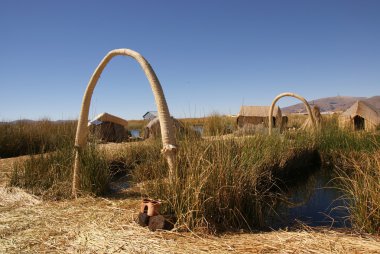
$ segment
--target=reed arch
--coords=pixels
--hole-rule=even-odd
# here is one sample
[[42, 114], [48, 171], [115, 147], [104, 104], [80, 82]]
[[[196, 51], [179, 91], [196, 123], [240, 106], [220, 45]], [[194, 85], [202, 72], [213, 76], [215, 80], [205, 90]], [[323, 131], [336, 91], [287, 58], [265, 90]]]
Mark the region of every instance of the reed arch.
[[287, 97], [287, 96], [296, 98], [302, 101], [304, 104], [308, 112], [310, 120], [315, 131], [317, 127], [315, 119], [311, 110], [310, 106], [306, 100], [305, 99], [305, 98], [299, 95], [294, 93], [286, 92], [287, 93], [282, 93], [277, 96], [276, 96], [271, 105], [269, 112], [269, 135], [273, 134], [272, 133], [272, 128], [273, 122], [272, 117], [274, 109], [274, 107], [278, 100], [283, 97]]
[[104, 69], [113, 57], [120, 55], [131, 57], [139, 63], [145, 74], [150, 84], [155, 100], [160, 121], [160, 124], [163, 147], [162, 152], [168, 162], [169, 168], [169, 178], [170, 178], [174, 168], [174, 160], [177, 147], [175, 137], [168, 107], [163, 91], [162, 87], [155, 73], [149, 63], [142, 55], [135, 51], [128, 49], [116, 49], [109, 52], [98, 65], [90, 79], [83, 97], [81, 109], [75, 139], [75, 160], [73, 170], [72, 195], [77, 198], [77, 192], [79, 185], [80, 163], [80, 158], [81, 150], [86, 146], [88, 134], [88, 118], [92, 95], [95, 87]]

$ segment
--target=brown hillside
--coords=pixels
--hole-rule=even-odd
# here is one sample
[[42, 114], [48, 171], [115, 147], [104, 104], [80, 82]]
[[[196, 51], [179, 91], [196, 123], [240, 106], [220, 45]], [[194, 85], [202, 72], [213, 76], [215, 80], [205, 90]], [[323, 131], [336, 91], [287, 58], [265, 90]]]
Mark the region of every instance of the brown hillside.
[[[329, 97], [313, 100], [309, 100], [310, 105], [316, 105], [320, 107], [321, 112], [332, 111], [343, 111], [347, 109], [351, 106], [358, 100], [363, 100], [368, 102], [373, 105], [380, 110], [380, 96], [374, 96], [369, 98], [363, 97], [338, 96], [333, 97]], [[306, 111], [305, 106], [301, 103], [299, 103], [288, 107], [282, 108], [282, 112], [287, 113], [305, 113]]]

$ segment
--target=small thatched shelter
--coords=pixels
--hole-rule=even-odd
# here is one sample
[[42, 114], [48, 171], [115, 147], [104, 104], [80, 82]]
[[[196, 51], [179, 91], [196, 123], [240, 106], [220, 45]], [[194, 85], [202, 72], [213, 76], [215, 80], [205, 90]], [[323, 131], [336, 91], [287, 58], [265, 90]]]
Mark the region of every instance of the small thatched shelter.
[[123, 119], [107, 113], [102, 113], [89, 122], [89, 126], [91, 134], [92, 134], [98, 139], [104, 142], [120, 142], [128, 138], [128, 133], [126, 129], [128, 125], [127, 121]]
[[[144, 129], [144, 139], [153, 138], [151, 139], [159, 138], [161, 135], [160, 126], [160, 122], [159, 117], [156, 117], [148, 123]], [[178, 120], [173, 117], [171, 117], [171, 118], [175, 133], [177, 135], [181, 133], [185, 133], [186, 130], [185, 129], [184, 125]], [[196, 133], [195, 131], [192, 132]]]
[[353, 105], [339, 116], [339, 126], [342, 128], [347, 128], [353, 130], [362, 130], [371, 131], [375, 130], [380, 124], [380, 113], [379, 109], [377, 109], [372, 105], [364, 101], [356, 101]]
[[[314, 105], [311, 110], [312, 113], [316, 123], [316, 127], [318, 130], [321, 129], [322, 125], [322, 116], [320, 112], [320, 108], [316, 105]], [[307, 119], [303, 124], [301, 127], [302, 130], [308, 130], [313, 128], [313, 126], [312, 122], [310, 118], [307, 118]]]
[[[268, 128], [268, 119], [270, 107], [268, 106], [241, 106], [240, 111], [237, 118], [237, 124], [239, 128], [243, 128], [244, 126], [251, 125], [263, 125]], [[281, 127], [282, 117], [281, 109], [277, 106], [275, 106], [273, 114], [273, 119], [274, 127]]]

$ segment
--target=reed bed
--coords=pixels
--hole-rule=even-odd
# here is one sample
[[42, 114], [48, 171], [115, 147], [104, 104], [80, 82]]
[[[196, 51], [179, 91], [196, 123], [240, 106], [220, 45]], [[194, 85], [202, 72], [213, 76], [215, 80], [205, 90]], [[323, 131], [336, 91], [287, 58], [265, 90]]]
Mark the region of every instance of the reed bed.
[[[55, 199], [69, 198], [71, 191], [72, 168], [74, 156], [72, 147], [65, 147], [54, 152], [37, 155], [18, 163], [14, 163], [12, 172], [10, 178], [10, 185], [26, 189], [35, 195], [39, 195], [46, 199]], [[94, 145], [91, 145], [82, 151], [81, 160], [82, 169], [80, 178], [81, 194], [91, 194], [98, 195], [106, 193], [111, 176], [110, 169], [104, 153], [96, 149]]]
[[34, 195], [30, 194], [26, 192], [20, 188], [14, 187], [0, 187], [0, 207], [29, 206], [39, 204], [42, 202], [40, 198]]
[[[215, 115], [204, 121], [209, 121], [211, 133], [217, 135], [212, 138], [202, 139], [184, 135], [179, 143], [180, 148], [177, 158], [175, 179], [171, 183], [167, 178], [168, 170], [167, 165], [160, 152], [161, 144], [159, 140], [153, 140], [135, 143], [98, 145], [96, 149], [92, 144], [83, 153], [82, 159], [83, 169], [81, 176], [82, 194], [101, 195], [108, 192], [108, 185], [117, 176], [124, 175], [130, 185], [137, 185], [141, 187], [141, 196], [162, 199], [164, 203], [163, 208], [164, 213], [175, 215], [178, 230], [191, 230], [213, 232], [244, 229], [251, 230], [268, 226], [271, 217], [276, 215], [276, 206], [285, 198], [282, 194], [291, 185], [304, 180], [308, 173], [305, 169], [317, 166], [321, 155], [323, 164], [337, 167], [330, 167], [333, 173], [337, 170], [341, 181], [339, 187], [345, 191], [347, 197], [356, 198], [355, 202], [349, 203], [354, 227], [364, 232], [378, 232], [379, 219], [377, 211], [379, 203], [374, 194], [379, 192], [375, 183], [380, 178], [369, 169], [378, 167], [375, 155], [371, 156], [379, 150], [380, 139], [378, 134], [362, 132], [354, 133], [339, 129], [335, 118], [324, 121], [322, 131], [313, 136], [307, 132], [287, 132], [269, 137], [263, 133], [250, 136], [219, 135], [231, 124], [225, 117]], [[27, 190], [46, 199], [64, 199], [70, 197], [73, 155], [72, 143], [66, 142], [54, 152], [43, 155], [37, 155], [14, 165], [10, 184]], [[349, 154], [353, 151], [367, 155], [364, 165], [359, 165], [362, 159], [351, 158]], [[365, 210], [362, 221], [355, 217], [356, 209]], [[357, 187], [367, 184], [368, 188], [353, 188], [354, 183]], [[356, 161], [358, 166], [352, 167], [352, 160]], [[363, 195], [352, 192], [362, 190]], [[366, 211], [369, 206], [375, 210]], [[370, 226], [362, 226], [368, 222]]]
[[379, 237], [345, 231], [338, 231], [323, 229], [302, 228], [290, 231], [282, 231], [247, 233], [242, 232], [233, 234], [213, 235], [206, 235], [161, 231], [152, 232], [145, 228], [138, 226], [134, 221], [140, 200], [132, 199], [111, 199], [86, 197], [75, 200], [70, 200], [55, 202], [45, 202], [31, 206], [18, 205], [8, 209], [0, 206], [0, 253], [7, 253], [157, 253], [377, 253], [380, 248], [380, 241]]
[[371, 153], [353, 152], [345, 156], [341, 156], [337, 171], [338, 176], [336, 180], [346, 194], [347, 205], [350, 212], [351, 221], [353, 222], [353, 226], [360, 232], [366, 232], [380, 235], [380, 153], [380, 149], [376, 152]]
[[[178, 227], [187, 230], [201, 229], [210, 232], [215, 232], [219, 230], [240, 229], [240, 228], [249, 229], [266, 226], [268, 216], [273, 215], [276, 203], [282, 198], [279, 175], [287, 176], [291, 170], [300, 170], [294, 161], [300, 159], [296, 156], [303, 152], [311, 152], [304, 155], [302, 168], [307, 163], [311, 164], [315, 163], [315, 156], [310, 156], [314, 150], [313, 142], [308, 142], [306, 147], [302, 139], [290, 140], [282, 140], [277, 137], [257, 136], [248, 138], [234, 138], [210, 140], [186, 140], [180, 143], [181, 147], [177, 156], [176, 173], [175, 181], [171, 182], [167, 179], [167, 168], [162, 160], [150, 160], [141, 167], [137, 167], [133, 172], [133, 181], [143, 183], [143, 195], [164, 200], [163, 212], [175, 215]], [[292, 163], [292, 168], [288, 166]]]
[[236, 129], [236, 118], [234, 118], [223, 116], [215, 112], [206, 118], [204, 118], [204, 134], [207, 136], [216, 136], [231, 133]]
[[76, 125], [76, 121], [70, 121], [54, 122], [47, 119], [43, 119], [35, 122], [23, 121], [19, 121], [12, 123], [0, 123], [0, 158], [8, 158], [23, 155], [43, 153], [56, 150], [73, 143], [74, 141]]

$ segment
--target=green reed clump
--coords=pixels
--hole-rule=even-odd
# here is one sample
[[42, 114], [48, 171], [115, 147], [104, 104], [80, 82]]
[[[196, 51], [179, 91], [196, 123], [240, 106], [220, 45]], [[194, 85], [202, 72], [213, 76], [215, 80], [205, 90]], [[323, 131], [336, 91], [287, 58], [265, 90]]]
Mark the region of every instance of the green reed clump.
[[232, 118], [229, 118], [221, 115], [217, 113], [214, 113], [209, 116], [205, 118], [204, 119], [204, 135], [211, 136], [221, 135], [231, 133], [235, 128], [236, 124]]
[[75, 135], [76, 121], [53, 122], [46, 119], [34, 122], [20, 121], [13, 123], [4, 123], [0, 124], [0, 158], [5, 158], [29, 154], [34, 154], [57, 150], [57, 148], [62, 148], [68, 144], [73, 145]]
[[[147, 142], [138, 142], [121, 148], [112, 152], [108, 152], [107, 156], [107, 160], [112, 162], [114, 164], [119, 165], [115, 173], [124, 173], [124, 175], [130, 176], [132, 171], [135, 169], [134, 178], [140, 179], [144, 178], [147, 179], [151, 179], [154, 175], [151, 171], [165, 169], [166, 167], [165, 161], [161, 153], [162, 145], [160, 140], [156, 139], [152, 139]], [[121, 167], [121, 171], [125, 172], [119, 172]]]
[[[68, 146], [49, 153], [32, 156], [23, 162], [14, 164], [13, 171], [10, 180], [10, 185], [24, 188], [37, 195], [40, 195], [47, 199], [56, 199], [69, 198], [71, 194], [72, 174], [72, 170], [74, 159], [73, 149]], [[96, 150], [94, 146], [89, 146], [81, 152], [80, 191], [84, 194], [90, 194], [99, 195], [105, 193], [111, 177], [109, 166], [104, 154]]]
[[350, 217], [353, 227], [362, 232], [380, 234], [380, 154], [378, 150], [377, 152], [368, 153], [362, 152], [353, 152], [346, 156], [340, 158], [339, 166], [337, 166], [337, 172], [338, 176], [336, 180], [346, 194], [347, 203], [350, 213]]
[[378, 149], [377, 148], [380, 143], [380, 135], [376, 133], [363, 131], [358, 131], [356, 132], [344, 129], [339, 128], [337, 118], [333, 118], [324, 122], [323, 128], [317, 137], [318, 137], [319, 148], [321, 152], [326, 154], [337, 153], [345, 153], [351, 151], [366, 151], [370, 152]]
[[[205, 228], [212, 231], [219, 230], [259, 227], [266, 225], [268, 216], [272, 214], [281, 196], [281, 192], [277, 185], [276, 172], [286, 168], [287, 163], [297, 154], [302, 151], [314, 149], [312, 142], [300, 144], [299, 138], [291, 141], [281, 139], [276, 136], [272, 137], [258, 135], [248, 138], [239, 138], [221, 139], [209, 141], [195, 140], [186, 140], [180, 143], [181, 148], [178, 152], [175, 179], [167, 179], [167, 168], [163, 161], [148, 161], [145, 167], [136, 168], [134, 172], [135, 181], [142, 183], [144, 193], [153, 198], [158, 198], [164, 201], [163, 212], [174, 214], [177, 218], [177, 227], [184, 229], [196, 229]], [[148, 172], [143, 169], [148, 168]]]
[[380, 136], [377, 132], [356, 131], [356, 132], [339, 128], [336, 116], [324, 122], [323, 128], [316, 137], [317, 146], [326, 164], [331, 166], [332, 174], [336, 177], [333, 182], [343, 191], [344, 197], [347, 201], [347, 205], [350, 212], [351, 222], [354, 227], [364, 232], [379, 233], [380, 217], [380, 202], [378, 194], [380, 190], [380, 162], [378, 153], [380, 146]]

